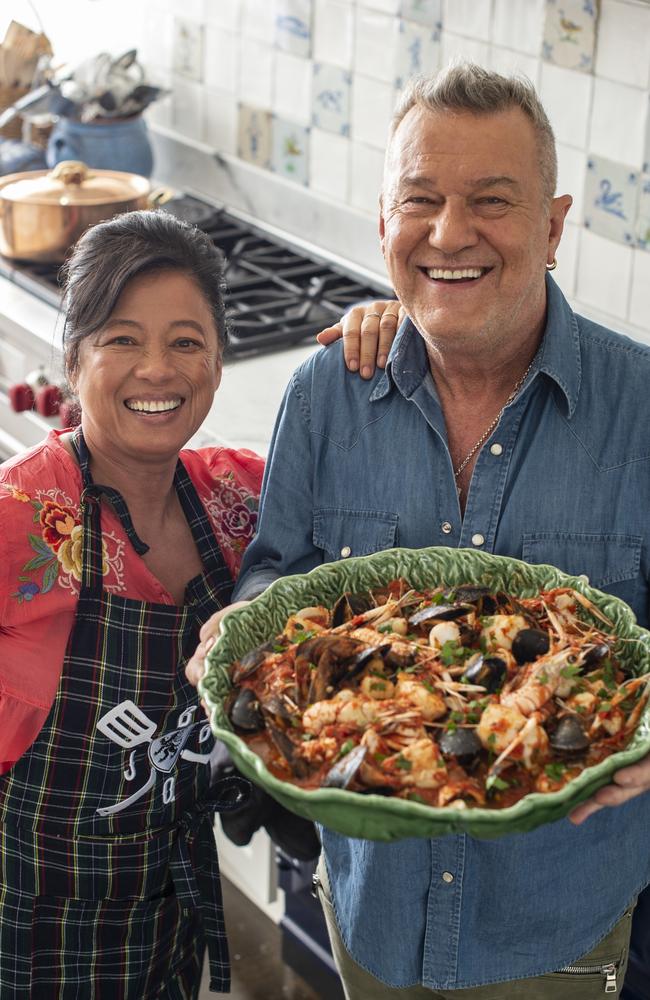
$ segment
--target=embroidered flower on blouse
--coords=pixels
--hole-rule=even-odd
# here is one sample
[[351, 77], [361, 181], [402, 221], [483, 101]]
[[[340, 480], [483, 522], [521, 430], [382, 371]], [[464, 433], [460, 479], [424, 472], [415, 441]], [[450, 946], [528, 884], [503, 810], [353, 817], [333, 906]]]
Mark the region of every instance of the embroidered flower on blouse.
[[[16, 500], [29, 503], [34, 510], [33, 521], [40, 528], [40, 533], [28, 533], [27, 538], [30, 548], [34, 554], [23, 566], [16, 592], [11, 595], [20, 603], [33, 600], [35, 596], [49, 593], [56, 582], [76, 595], [82, 576], [83, 529], [78, 508], [59, 490], [44, 492], [38, 491], [35, 499], [7, 484], [2, 484]], [[111, 575], [111, 581], [106, 583], [107, 588], [116, 591], [124, 590], [123, 573], [123, 543], [110, 532], [108, 536], [112, 546], [112, 556], [108, 551], [106, 537], [102, 537], [102, 571], [104, 576]]]
[[212, 523], [220, 546], [229, 563], [238, 569], [243, 554], [254, 534], [257, 522], [259, 498], [235, 482], [233, 472], [215, 478], [211, 492], [204, 502]]
[[[61, 543], [57, 553], [57, 558], [66, 573], [70, 573], [76, 580], [81, 581], [82, 577], [83, 535], [83, 527], [79, 524], [73, 527], [69, 538]], [[106, 541], [102, 538], [102, 572], [105, 577], [110, 569], [107, 557]]]
[[55, 503], [45, 498], [39, 516], [43, 538], [53, 551], [57, 552], [63, 543], [70, 540], [74, 528], [80, 524], [77, 512], [71, 507]]

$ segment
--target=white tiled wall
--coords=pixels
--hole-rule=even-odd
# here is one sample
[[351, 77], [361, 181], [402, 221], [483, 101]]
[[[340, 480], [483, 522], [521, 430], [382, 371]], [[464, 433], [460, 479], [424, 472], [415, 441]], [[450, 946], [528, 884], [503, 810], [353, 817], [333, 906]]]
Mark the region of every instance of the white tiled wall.
[[[575, 196], [555, 275], [573, 302], [591, 315], [650, 340], [650, 0], [208, 0], [142, 0], [135, 5], [118, 0], [67, 0], [44, 27], [70, 58], [77, 24], [86, 26], [77, 39], [79, 57], [87, 55], [88, 37], [116, 50], [137, 46], [152, 75], [173, 88], [173, 96], [151, 109], [150, 119], [228, 156], [243, 156], [257, 173], [273, 171], [315, 198], [349, 210], [352, 227], [361, 214], [375, 218], [387, 127], [400, 83], [414, 69], [433, 73], [450, 58], [464, 55], [500, 72], [523, 72], [537, 85], [558, 141], [560, 192]], [[200, 34], [201, 65], [179, 74], [178, 22], [193, 22]], [[257, 160], [244, 145], [253, 121], [257, 139]], [[93, 33], [86, 31], [92, 14]]]

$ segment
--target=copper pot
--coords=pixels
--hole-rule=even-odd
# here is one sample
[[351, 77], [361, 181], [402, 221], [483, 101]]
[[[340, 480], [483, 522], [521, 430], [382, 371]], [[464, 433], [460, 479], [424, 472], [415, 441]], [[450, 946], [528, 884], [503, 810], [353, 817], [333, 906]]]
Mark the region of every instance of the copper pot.
[[122, 212], [153, 207], [161, 196], [152, 193], [150, 181], [136, 174], [107, 170], [91, 170], [79, 161], [62, 161], [51, 171], [29, 171], [0, 177], [0, 253], [9, 258], [58, 263], [63, 262], [69, 249], [88, 227]]

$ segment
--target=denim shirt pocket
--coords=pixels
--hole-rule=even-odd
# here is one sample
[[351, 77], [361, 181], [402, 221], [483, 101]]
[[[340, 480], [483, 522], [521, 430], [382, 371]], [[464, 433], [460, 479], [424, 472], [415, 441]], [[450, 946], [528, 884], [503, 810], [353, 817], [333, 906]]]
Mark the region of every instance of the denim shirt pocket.
[[384, 511], [342, 508], [318, 508], [313, 513], [313, 544], [323, 550], [328, 561], [354, 556], [360, 556], [395, 547], [397, 543], [398, 514]]
[[524, 561], [535, 564], [545, 563], [550, 564], [569, 574], [586, 576], [590, 585], [620, 598], [633, 606], [639, 595], [641, 554], [643, 538], [639, 535], [615, 533], [598, 534], [594, 533], [549, 532], [523, 533], [522, 557]]

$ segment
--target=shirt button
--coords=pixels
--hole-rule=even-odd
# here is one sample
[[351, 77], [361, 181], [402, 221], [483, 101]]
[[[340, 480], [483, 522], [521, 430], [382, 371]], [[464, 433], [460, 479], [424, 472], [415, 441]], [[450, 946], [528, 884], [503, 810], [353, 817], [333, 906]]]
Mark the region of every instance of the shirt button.
[[346, 545], [341, 549], [340, 554], [341, 558], [346, 558], [350, 556], [351, 552], [351, 547]]
[[454, 881], [454, 875], [447, 871], [442, 872], [442, 879], [445, 883], [449, 884]]
[[498, 443], [495, 443], [490, 446], [490, 450], [491, 454], [495, 456], [499, 456], [502, 454], [503, 450], [502, 446]]
[[471, 540], [473, 545], [479, 547], [483, 545], [485, 541], [484, 535], [477, 533], [472, 536]]
[[443, 521], [441, 525], [441, 529], [444, 534], [450, 534], [452, 531], [452, 524], [447, 521]]

